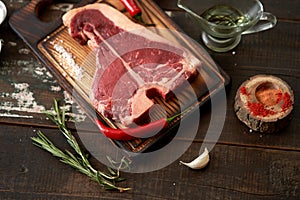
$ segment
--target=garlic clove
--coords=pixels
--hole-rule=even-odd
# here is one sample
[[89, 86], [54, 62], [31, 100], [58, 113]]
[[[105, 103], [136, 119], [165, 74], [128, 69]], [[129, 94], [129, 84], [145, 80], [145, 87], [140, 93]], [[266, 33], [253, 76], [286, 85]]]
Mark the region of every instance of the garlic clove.
[[189, 167], [192, 169], [201, 169], [205, 167], [209, 162], [210, 158], [209, 157], [209, 153], [206, 147], [204, 151], [202, 154], [201, 154], [196, 158], [192, 161], [188, 163], [181, 161], [180, 162], [180, 163]]
[[7, 13], [7, 10], [5, 5], [1, 0], [0, 2], [0, 24], [3, 22], [6, 17]]

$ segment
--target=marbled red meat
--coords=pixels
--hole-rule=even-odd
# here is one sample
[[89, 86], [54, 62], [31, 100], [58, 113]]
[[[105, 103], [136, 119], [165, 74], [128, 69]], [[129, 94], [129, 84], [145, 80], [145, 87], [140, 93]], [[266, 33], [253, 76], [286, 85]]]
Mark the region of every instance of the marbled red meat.
[[97, 69], [93, 82], [91, 90], [91, 99], [95, 107], [99, 112], [108, 117], [127, 125], [141, 119], [154, 104], [151, 100], [153, 96], [160, 95], [165, 98], [173, 91], [197, 75], [197, 67], [201, 67], [201, 62], [184, 48], [173, 45], [167, 40], [140, 25], [133, 22], [120, 12], [105, 4], [93, 4], [72, 10], [65, 14], [63, 18], [64, 24], [69, 27], [69, 34], [81, 44], [87, 44], [97, 51], [96, 61]]

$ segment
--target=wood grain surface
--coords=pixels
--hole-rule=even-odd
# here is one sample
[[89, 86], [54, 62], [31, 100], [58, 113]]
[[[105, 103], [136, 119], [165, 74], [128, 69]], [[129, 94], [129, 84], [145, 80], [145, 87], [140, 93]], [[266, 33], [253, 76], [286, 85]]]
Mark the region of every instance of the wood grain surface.
[[[39, 0], [33, 0], [25, 7], [20, 10], [11, 17], [9, 22], [11, 26], [37, 56], [40, 60], [52, 73], [66, 91], [73, 96], [86, 112], [91, 119], [100, 118], [112, 127], [122, 128], [122, 124], [118, 124], [95, 111], [89, 97], [96, 68], [95, 62], [96, 58], [95, 51], [86, 45], [80, 45], [68, 34], [68, 28], [61, 24], [61, 19], [57, 19], [52, 22], [45, 22], [40, 20], [35, 13], [41, 13], [47, 2]], [[189, 91], [186, 87], [181, 89], [182, 92], [177, 92], [176, 97], [165, 100], [162, 98], [156, 98], [155, 102], [164, 107], [168, 116], [172, 116], [180, 112], [180, 110], [187, 110], [187, 106], [192, 111], [209, 100], [209, 97], [216, 93], [229, 83], [229, 76], [223, 72], [220, 68], [218, 72], [217, 66], [205, 51], [195, 43], [184, 38], [178, 31], [181, 31], [152, 0], [148, 0], [139, 3], [143, 11], [143, 19], [146, 23], [156, 25], [151, 30], [171, 43], [175, 45], [183, 45], [196, 56], [203, 64], [199, 70], [199, 74], [191, 85], [193, 89]], [[140, 152], [144, 151], [159, 140], [169, 132], [169, 130], [162, 130], [162, 133], [146, 139], [137, 139], [133, 141], [113, 141], [127, 150], [134, 152]], [[119, 10], [128, 16], [119, 0], [100, 1], [99, 2], [107, 4]], [[153, 113], [153, 120], [157, 120], [164, 117], [164, 113]], [[174, 119], [172, 128], [180, 122]], [[192, 101], [194, 93], [199, 100]], [[178, 101], [182, 102], [183, 108], [178, 107]], [[71, 59], [64, 59], [67, 53]], [[76, 73], [80, 68], [80, 75]], [[79, 80], [78, 76], [82, 76]], [[74, 63], [71, 66], [70, 62]]]
[[[225, 53], [217, 53], [207, 50], [212, 57], [230, 76], [232, 81], [227, 93], [227, 110], [225, 122], [221, 135], [211, 152], [211, 160], [208, 166], [202, 170], [191, 170], [179, 164], [179, 160], [190, 161], [198, 155], [211, 119], [209, 107], [202, 110], [198, 133], [187, 151], [179, 158], [167, 167], [153, 172], [143, 173], [120, 173], [127, 180], [121, 184], [132, 187], [131, 191], [124, 193], [106, 191], [80, 173], [65, 165], [49, 154], [32, 145], [30, 137], [35, 136], [37, 131], [41, 130], [56, 144], [63, 149], [69, 149], [68, 145], [55, 127], [43, 114], [43, 110], [50, 110], [53, 102], [53, 98], [57, 98], [67, 105], [69, 109], [77, 110], [75, 115], [86, 123], [90, 123], [92, 130], [94, 125], [81, 109], [67, 94], [57, 81], [33, 54], [29, 48], [10, 27], [8, 21], [10, 16], [16, 11], [29, 3], [29, 1], [3, 0], [8, 9], [8, 16], [0, 28], [0, 39], [5, 40], [0, 56], [0, 199], [71, 199], [158, 199], [259, 199], [299, 199], [300, 167], [300, 116], [300, 87], [299, 83], [300, 75], [300, 28], [298, 7], [298, 0], [277, 1], [271, 0], [262, 0], [266, 10], [276, 15], [279, 23], [271, 30], [242, 37], [241, 43], [232, 51]], [[236, 118], [233, 109], [234, 98], [236, 91], [240, 84], [250, 77], [257, 74], [271, 74], [279, 77], [286, 81], [294, 91], [295, 96], [294, 115], [289, 125], [279, 133], [268, 135], [251, 132]], [[176, 6], [176, 1], [156, 0], [157, 4], [166, 11], [171, 18], [182, 30], [201, 44], [200, 38], [199, 27], [194, 26]], [[106, 166], [100, 163], [92, 156], [91, 163], [98, 168], [105, 170]], [[74, 123], [70, 122], [69, 126], [76, 136], [77, 131]], [[56, 18], [64, 12], [55, 10]], [[28, 103], [20, 101], [21, 97], [26, 97]], [[183, 139], [178, 142], [185, 143], [190, 141]]]

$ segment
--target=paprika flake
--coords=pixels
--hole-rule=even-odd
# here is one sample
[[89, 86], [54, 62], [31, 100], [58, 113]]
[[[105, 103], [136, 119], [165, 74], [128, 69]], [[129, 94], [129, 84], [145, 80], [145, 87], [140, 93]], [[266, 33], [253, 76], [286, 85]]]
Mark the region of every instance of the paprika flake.
[[277, 104], [281, 102], [283, 98], [283, 94], [281, 92], [276, 94], [277, 96]]
[[286, 111], [287, 110], [291, 107], [293, 103], [291, 99], [291, 96], [286, 92], [285, 94], [284, 92], [283, 99], [284, 100], [282, 105], [282, 107], [281, 105], [282, 111]]
[[[271, 110], [266, 109], [264, 105], [262, 103], [254, 102], [248, 102], [247, 105], [252, 114], [256, 116], [260, 116], [265, 117], [267, 116], [276, 114], [276, 112]], [[291, 107], [293, 102], [292, 101], [290, 96], [287, 92], [283, 94], [281, 92], [277, 92], [279, 93], [276, 93], [277, 98], [276, 102], [277, 104], [281, 102], [283, 99], [283, 103], [281, 107], [281, 108], [283, 112], [290, 108]], [[240, 89], [240, 93], [249, 97], [249, 94], [245, 86], [242, 86]]]
[[254, 102], [248, 102], [247, 105], [252, 114], [256, 116], [260, 116], [265, 117], [267, 116], [276, 114], [277, 113], [271, 110], [266, 109], [265, 107], [262, 103]]
[[256, 91], [255, 95], [257, 100], [263, 104], [263, 105], [268, 106], [273, 106], [277, 104], [279, 103], [277, 102], [281, 100], [278, 100], [278, 93], [281, 93], [281, 90], [278, 89], [268, 88], [267, 89], [261, 90]]
[[247, 90], [245, 86], [242, 86], [240, 89], [240, 93], [244, 95], [247, 95], [248, 97], [249, 93], [248, 95]]

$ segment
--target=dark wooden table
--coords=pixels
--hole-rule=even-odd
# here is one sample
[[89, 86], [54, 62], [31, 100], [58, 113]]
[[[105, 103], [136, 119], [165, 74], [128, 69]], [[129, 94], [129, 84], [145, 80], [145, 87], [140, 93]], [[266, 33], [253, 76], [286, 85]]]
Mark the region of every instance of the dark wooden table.
[[[276, 1], [272, 0], [262, 0], [266, 10], [276, 15], [278, 19], [278, 23], [274, 29], [256, 34], [244, 36], [238, 47], [228, 53], [217, 53], [207, 50], [212, 57], [233, 80], [227, 92], [227, 112], [224, 127], [218, 142], [210, 152], [211, 160], [208, 166], [202, 170], [191, 170], [179, 164], [179, 160], [191, 160], [198, 155], [210, 117], [209, 111], [201, 113], [201, 123], [197, 136], [188, 149], [180, 158], [165, 168], [153, 172], [143, 173], [120, 173], [127, 180], [120, 185], [132, 187], [131, 191], [123, 193], [106, 191], [90, 180], [70, 167], [60, 162], [48, 153], [32, 145], [31, 137], [36, 136], [36, 132], [40, 130], [59, 146], [64, 149], [70, 149], [58, 129], [44, 116], [43, 111], [51, 108], [54, 97], [79, 111], [81, 110], [63, 90], [45, 67], [37, 60], [19, 37], [13, 32], [8, 23], [9, 17], [18, 9], [25, 5], [29, 1], [4, 0], [8, 10], [8, 16], [0, 28], [0, 37], [5, 42], [0, 56], [0, 199], [135, 199], [300, 199], [300, 102], [299, 98], [300, 88], [300, 23], [299, 0]], [[237, 119], [233, 110], [234, 97], [237, 89], [242, 82], [255, 74], [269, 74], [277, 76], [285, 80], [292, 88], [295, 94], [294, 115], [288, 127], [276, 134], [263, 134], [251, 132]], [[190, 36], [201, 43], [199, 39], [199, 28], [186, 23], [185, 16], [176, 6], [176, 1], [156, 0], [159, 6], [167, 11], [171, 11], [171, 18]], [[78, 112], [75, 117], [94, 126], [84, 113]], [[106, 169], [104, 165], [91, 158], [91, 162], [99, 168]], [[69, 127], [76, 132], [71, 122]]]

